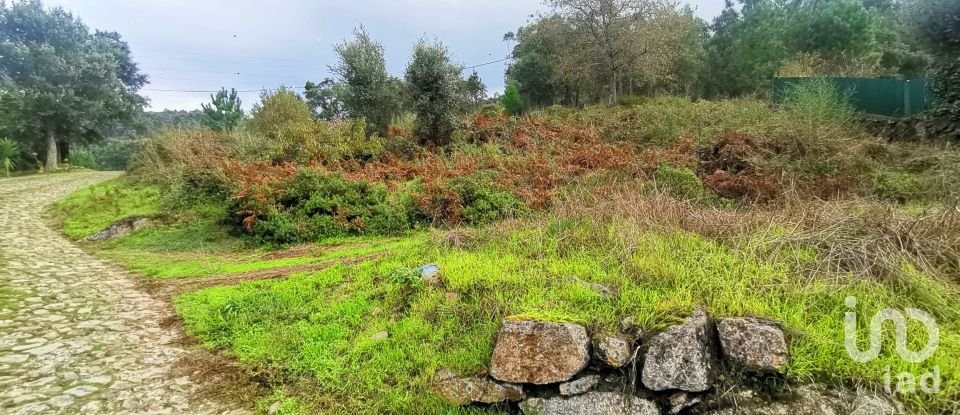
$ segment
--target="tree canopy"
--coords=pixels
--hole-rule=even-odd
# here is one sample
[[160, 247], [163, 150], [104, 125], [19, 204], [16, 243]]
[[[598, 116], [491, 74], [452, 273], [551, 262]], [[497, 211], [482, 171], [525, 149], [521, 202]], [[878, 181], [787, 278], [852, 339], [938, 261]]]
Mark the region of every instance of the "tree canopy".
[[505, 36], [505, 40], [516, 41], [507, 77], [516, 82], [520, 93], [529, 104], [540, 106], [562, 103], [577, 105], [584, 102], [615, 102], [619, 95], [671, 93], [693, 96], [728, 97], [768, 92], [773, 77], [778, 74], [794, 76], [913, 76], [923, 73], [928, 63], [927, 55], [915, 45], [903, 12], [904, 2], [888, 0], [749, 0], [729, 1], [722, 13], [709, 24], [697, 18], [689, 7], [678, 8], [674, 2], [654, 0], [551, 0], [552, 12]]
[[422, 40], [415, 47], [411, 61], [407, 68], [405, 78], [413, 104], [412, 107], [417, 116], [417, 130], [421, 141], [438, 145], [445, 145], [449, 143], [452, 134], [456, 127], [458, 115], [463, 103], [462, 80], [460, 76], [462, 69], [452, 64], [446, 47], [439, 42], [429, 42]]
[[56, 169], [61, 154], [70, 143], [95, 141], [102, 138], [104, 129], [112, 122], [129, 120], [142, 109], [147, 101], [136, 92], [147, 83], [147, 76], [141, 73], [131, 57], [129, 48], [117, 33], [96, 31], [92, 33], [80, 20], [61, 8], [46, 9], [39, 0], [0, 4], [0, 77], [0, 113], [4, 130], [23, 145], [46, 152], [46, 166], [48, 170]]
[[330, 68], [344, 88], [340, 95], [344, 111], [350, 117], [367, 119], [368, 131], [386, 135], [387, 128], [392, 118], [399, 113], [403, 87], [401, 81], [389, 75], [386, 69], [383, 46], [371, 37], [369, 33], [361, 26], [354, 31], [354, 38], [334, 46], [340, 62]]
[[242, 104], [235, 89], [231, 89], [228, 93], [227, 89], [222, 89], [214, 95], [211, 95], [211, 104], [201, 104], [202, 110], [204, 114], [203, 125], [214, 131], [223, 132], [231, 131], [238, 126], [243, 119], [245, 114], [242, 108]]

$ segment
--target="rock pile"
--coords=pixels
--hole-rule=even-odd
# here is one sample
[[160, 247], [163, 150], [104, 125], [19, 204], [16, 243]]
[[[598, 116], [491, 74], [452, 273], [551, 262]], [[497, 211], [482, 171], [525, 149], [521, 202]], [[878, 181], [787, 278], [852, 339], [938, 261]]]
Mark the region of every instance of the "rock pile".
[[450, 370], [442, 370], [435, 376], [434, 389], [452, 404], [519, 402], [519, 410], [529, 415], [606, 414], [768, 414], [864, 414], [852, 406], [878, 408], [891, 415], [902, 413], [894, 401], [868, 393], [851, 394], [814, 387], [798, 387], [784, 396], [770, 397], [744, 387], [722, 394], [716, 392], [717, 382], [725, 368], [747, 375], [781, 376], [790, 359], [787, 337], [778, 323], [754, 318], [722, 318], [714, 321], [704, 311], [697, 311], [683, 323], [644, 338], [631, 322], [621, 324], [623, 333], [589, 335], [586, 328], [578, 324], [508, 319], [503, 322], [491, 359], [488, 377], [458, 377]]

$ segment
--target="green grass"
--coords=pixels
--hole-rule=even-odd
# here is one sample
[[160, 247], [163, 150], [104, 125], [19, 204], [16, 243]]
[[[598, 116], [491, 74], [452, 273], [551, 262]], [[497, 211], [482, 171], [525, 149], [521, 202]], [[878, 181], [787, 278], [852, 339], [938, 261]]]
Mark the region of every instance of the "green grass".
[[[212, 288], [180, 297], [176, 304], [190, 333], [201, 338], [208, 347], [228, 350], [257, 373], [265, 373], [281, 384], [305, 378], [318, 389], [299, 395], [300, 403], [319, 411], [337, 413], [442, 413], [456, 411], [427, 390], [437, 368], [449, 367], [464, 374], [476, 373], [487, 365], [501, 319], [511, 315], [582, 323], [597, 331], [614, 330], [621, 318], [632, 315], [646, 330], [659, 330], [675, 323], [698, 306], [706, 306], [713, 316], [759, 315], [778, 319], [790, 329], [793, 358], [787, 372], [793, 380], [849, 384], [860, 381], [878, 386], [889, 364], [895, 374], [906, 370], [918, 374], [938, 365], [944, 380], [942, 395], [904, 397], [923, 408], [945, 411], [960, 395], [960, 363], [953, 358], [960, 353], [960, 320], [952, 305], [959, 299], [954, 290], [906, 268], [900, 286], [864, 281], [841, 284], [793, 275], [790, 264], [765, 260], [689, 233], [644, 233], [625, 263], [610, 254], [615, 242], [603, 246], [571, 244], [564, 232], [588, 225], [569, 223], [515, 230], [503, 238], [494, 238], [469, 251], [449, 250], [424, 242], [383, 259], [352, 266], [341, 266], [280, 281], [246, 283], [240, 286]], [[883, 307], [914, 307], [932, 312], [940, 323], [941, 345], [933, 359], [915, 365], [899, 360], [890, 340], [877, 361], [861, 365], [848, 358], [843, 345], [844, 299], [851, 294], [858, 298], [860, 316], [871, 316]], [[406, 283], [391, 274], [433, 261], [441, 267], [446, 285], [443, 289]], [[583, 282], [603, 284], [618, 290], [613, 298], [606, 298]], [[369, 337], [380, 330], [390, 332], [389, 339], [375, 343]], [[801, 252], [791, 257], [815, 259], [815, 253]], [[457, 293], [458, 300], [453, 304], [445, 292]], [[913, 336], [919, 345], [923, 336]]]
[[[323, 250], [318, 254], [287, 258], [267, 259], [274, 251], [259, 249], [241, 248], [242, 245], [220, 244], [213, 240], [206, 248], [178, 250], [170, 249], [170, 245], [163, 245], [163, 249], [144, 248], [153, 245], [166, 236], [157, 237], [151, 233], [146, 233], [122, 240], [103, 249], [101, 255], [122, 264], [146, 276], [163, 279], [197, 277], [224, 274], [233, 274], [321, 263], [336, 260], [356, 258], [402, 250], [414, 245], [420, 240], [416, 237], [404, 238], [367, 237], [348, 238], [341, 241], [316, 244]], [[180, 233], [182, 229], [152, 231], [158, 233]]]
[[[210, 203], [200, 203], [187, 210], [179, 209], [165, 212], [169, 224], [155, 226], [122, 238], [92, 245], [93, 249], [101, 256], [119, 263], [146, 276], [162, 279], [196, 277], [250, 272], [371, 256], [407, 249], [424, 241], [424, 236], [413, 235], [405, 238], [387, 237], [357, 237], [329, 240], [316, 245], [317, 254], [275, 259], [268, 259], [276, 250], [254, 247], [246, 240], [229, 232], [218, 223], [223, 214], [223, 206]], [[55, 214], [63, 219], [64, 232], [72, 238], [78, 239], [94, 234], [118, 220], [133, 215], [157, 215], [163, 211], [160, 190], [156, 187], [134, 184], [121, 178], [99, 184], [73, 193], [55, 206]]]
[[122, 177], [86, 188], [70, 195], [56, 204], [55, 209], [59, 216], [63, 218], [63, 233], [74, 239], [81, 239], [99, 232], [121, 218], [137, 215], [155, 215], [160, 213], [160, 189], [152, 186], [132, 186]]

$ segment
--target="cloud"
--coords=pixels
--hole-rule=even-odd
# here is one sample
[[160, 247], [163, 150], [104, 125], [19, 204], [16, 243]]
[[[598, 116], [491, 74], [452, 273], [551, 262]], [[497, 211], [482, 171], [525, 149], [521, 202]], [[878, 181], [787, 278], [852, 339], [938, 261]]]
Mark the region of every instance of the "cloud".
[[[47, 5], [64, 6], [94, 29], [118, 31], [129, 44], [142, 70], [150, 75], [151, 83], [144, 92], [151, 100], [151, 109], [196, 109], [209, 99], [209, 93], [158, 91], [163, 90], [192, 91], [218, 89], [222, 87], [244, 90], [275, 88], [280, 85], [301, 86], [308, 80], [320, 80], [328, 75], [328, 66], [336, 61], [331, 46], [350, 36], [354, 27], [363, 24], [385, 47], [389, 71], [400, 77], [416, 39], [438, 37], [448, 46], [457, 62], [469, 66], [506, 57], [510, 46], [502, 41], [502, 35], [528, 22], [529, 16], [546, 9], [539, 0], [498, 0], [476, 1], [450, 0], [379, 0], [272, 2], [268, 4], [258, 0], [212, 1], [178, 0], [153, 1], [141, 0], [52, 0]], [[476, 68], [490, 91], [502, 91], [505, 63]], [[719, 13], [723, 5], [721, 0], [698, 0], [698, 14], [708, 17]], [[248, 109], [258, 98], [258, 92], [241, 94]]]

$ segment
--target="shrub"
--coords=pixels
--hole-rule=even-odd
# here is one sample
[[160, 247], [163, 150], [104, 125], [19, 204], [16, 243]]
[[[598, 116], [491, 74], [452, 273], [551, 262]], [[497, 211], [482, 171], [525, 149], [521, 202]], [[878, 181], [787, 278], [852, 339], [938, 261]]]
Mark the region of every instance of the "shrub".
[[701, 101], [693, 102], [686, 98], [678, 97], [657, 97], [631, 106], [607, 107], [593, 107], [578, 113], [576, 117], [597, 127], [603, 137], [609, 141], [620, 142], [628, 142], [643, 146], [655, 145], [660, 146], [670, 145], [686, 135], [698, 142], [703, 142], [720, 133], [731, 131], [747, 134], [765, 135], [769, 133], [780, 125], [776, 111], [763, 101], [755, 99], [743, 99], [719, 101]]
[[342, 176], [315, 169], [302, 169], [288, 180], [274, 185], [285, 190], [270, 195], [241, 194], [236, 197], [234, 223], [243, 225], [261, 241], [281, 244], [323, 240], [328, 238], [351, 235], [372, 234], [387, 235], [400, 233], [412, 228], [411, 219], [411, 203], [409, 199], [390, 194], [385, 185], [346, 180]]
[[252, 110], [252, 118], [248, 125], [250, 130], [259, 134], [279, 140], [286, 130], [292, 125], [310, 124], [313, 120], [311, 110], [301, 97], [291, 90], [282, 88], [275, 91], [266, 91], [262, 93], [260, 102], [256, 104]]
[[506, 111], [504, 107], [499, 103], [493, 104], [488, 104], [481, 107], [478, 112], [480, 114], [487, 117], [498, 117], [503, 115]]
[[145, 140], [140, 149], [133, 157], [130, 164], [130, 174], [133, 179], [147, 183], [165, 186], [169, 188], [176, 187], [184, 182], [187, 175], [198, 172], [219, 177], [226, 181], [221, 168], [226, 161], [231, 159], [232, 155], [225, 135], [207, 130], [198, 130], [194, 131], [184, 130], [170, 130]]
[[16, 168], [16, 161], [20, 152], [20, 148], [18, 143], [8, 138], [2, 138], [0, 141], [0, 167], [4, 172], [5, 176], [10, 176], [10, 171]]
[[94, 170], [98, 169], [98, 162], [92, 152], [85, 148], [78, 148], [71, 151], [69, 157], [68, 163], [72, 166]]
[[844, 146], [857, 136], [852, 130], [853, 111], [847, 96], [843, 95], [830, 81], [823, 79], [811, 79], [797, 85], [790, 91], [787, 101], [783, 106], [783, 127], [773, 131], [773, 138], [778, 138], [785, 151], [798, 155], [836, 155], [835, 150]]
[[639, 105], [644, 103], [648, 101], [648, 98], [640, 96], [628, 95], [622, 95], [617, 97], [617, 105], [624, 106], [630, 106]]
[[[115, 138], [108, 138], [99, 143], [83, 147], [81, 149], [89, 152], [96, 161], [97, 168], [101, 170], [112, 171], [118, 171], [127, 169], [131, 159], [139, 150], [142, 144], [142, 140]], [[75, 150], [71, 162], [76, 164]]]
[[319, 121], [308, 120], [282, 125], [277, 136], [275, 161], [290, 161], [306, 164], [317, 162], [332, 162], [357, 158], [363, 160], [368, 160], [378, 157], [384, 150], [384, 140], [375, 135], [368, 137], [366, 133], [366, 123], [362, 120], [347, 120]]
[[663, 163], [656, 171], [654, 175], [656, 182], [657, 188], [665, 191], [669, 194], [677, 198], [687, 200], [695, 200], [705, 198], [708, 194], [702, 182], [692, 170], [684, 167], [674, 167]]
[[479, 174], [451, 179], [449, 186], [451, 190], [457, 194], [463, 207], [462, 213], [464, 222], [471, 225], [479, 225], [493, 222], [500, 219], [514, 217], [526, 211], [526, 207], [522, 201], [509, 192], [495, 187], [495, 178], [492, 174]]
[[875, 175], [873, 183], [874, 194], [881, 198], [902, 203], [919, 198], [923, 192], [920, 181], [915, 177], [909, 174], [892, 172], [883, 172]]

